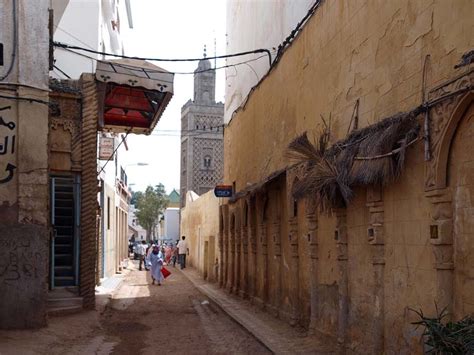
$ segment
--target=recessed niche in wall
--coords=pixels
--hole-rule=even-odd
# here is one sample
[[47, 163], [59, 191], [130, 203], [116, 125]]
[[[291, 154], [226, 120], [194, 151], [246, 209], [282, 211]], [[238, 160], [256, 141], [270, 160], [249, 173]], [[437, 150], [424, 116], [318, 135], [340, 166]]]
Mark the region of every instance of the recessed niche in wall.
[[367, 230], [368, 240], [371, 241], [373, 240], [375, 236], [375, 232], [374, 228], [368, 228]]

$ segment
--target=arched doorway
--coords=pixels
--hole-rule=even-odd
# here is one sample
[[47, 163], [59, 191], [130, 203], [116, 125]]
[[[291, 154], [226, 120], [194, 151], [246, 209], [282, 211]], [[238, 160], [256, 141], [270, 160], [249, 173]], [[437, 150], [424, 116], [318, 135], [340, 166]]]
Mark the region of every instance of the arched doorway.
[[451, 145], [447, 169], [448, 185], [452, 192], [453, 200], [453, 214], [454, 258], [455, 262], [454, 277], [454, 314], [457, 319], [461, 318], [468, 314], [474, 314], [474, 103], [471, 102], [457, 126]]

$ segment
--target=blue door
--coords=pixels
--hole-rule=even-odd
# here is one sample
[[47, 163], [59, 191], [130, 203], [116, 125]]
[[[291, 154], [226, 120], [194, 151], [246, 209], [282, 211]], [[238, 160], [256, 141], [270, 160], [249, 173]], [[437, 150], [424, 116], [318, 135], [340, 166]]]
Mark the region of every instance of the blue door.
[[51, 243], [51, 288], [73, 286], [77, 286], [79, 282], [79, 264], [80, 202], [80, 180], [79, 176], [53, 176], [51, 179], [51, 204], [53, 235]]

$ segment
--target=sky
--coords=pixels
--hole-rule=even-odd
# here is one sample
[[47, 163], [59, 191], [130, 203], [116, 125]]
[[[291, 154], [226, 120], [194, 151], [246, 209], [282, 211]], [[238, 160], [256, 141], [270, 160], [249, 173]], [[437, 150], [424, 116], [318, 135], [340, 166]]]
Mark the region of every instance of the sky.
[[[204, 44], [206, 45], [208, 55], [214, 54], [214, 37], [216, 41], [216, 54], [225, 54], [225, 0], [131, 0], [134, 29], [121, 32], [126, 55], [147, 57], [178, 58], [202, 57]], [[174, 95], [153, 132], [150, 136], [138, 135], [128, 135], [127, 142], [129, 150], [123, 160], [128, 177], [128, 183], [134, 191], [142, 191], [149, 185], [163, 184], [169, 194], [175, 188], [179, 193], [180, 177], [180, 132], [181, 108], [193, 95], [193, 75], [176, 75], [174, 79]], [[197, 62], [173, 63], [151, 62], [169, 71], [192, 72], [197, 68]], [[224, 86], [225, 70], [217, 70], [216, 89], [216, 101], [224, 101]], [[146, 162], [147, 166], [135, 165]], [[217, 66], [226, 64], [218, 61]], [[129, 24], [123, 18], [122, 23]]]

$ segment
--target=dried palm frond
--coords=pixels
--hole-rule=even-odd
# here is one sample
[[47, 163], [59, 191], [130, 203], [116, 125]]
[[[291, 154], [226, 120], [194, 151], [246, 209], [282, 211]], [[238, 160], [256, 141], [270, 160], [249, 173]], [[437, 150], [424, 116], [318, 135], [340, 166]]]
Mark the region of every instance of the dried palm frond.
[[315, 196], [320, 206], [324, 209], [348, 204], [353, 196], [352, 187], [358, 185], [387, 184], [398, 178], [404, 165], [406, 148], [418, 138], [420, 128], [416, 118], [423, 108], [418, 108], [406, 114], [398, 114], [366, 128], [352, 132], [345, 140], [338, 142], [328, 149], [328, 144], [330, 135], [327, 129], [321, 133], [317, 146], [310, 142], [305, 133], [295, 139], [288, 147], [288, 156], [307, 166], [303, 178], [295, 184], [292, 191], [295, 197], [299, 198], [310, 195]]
[[305, 131], [303, 134], [299, 136], [290, 143], [287, 152], [287, 156], [291, 159], [299, 161], [313, 161], [321, 158], [321, 153], [309, 140]]
[[434, 354], [474, 354], [474, 317], [468, 316], [456, 322], [448, 322], [443, 325], [443, 319], [448, 315], [445, 307], [436, 317], [426, 317], [422, 311], [410, 310], [416, 313], [420, 317], [420, 321], [411, 323], [418, 326], [421, 325], [425, 327], [423, 335], [425, 343], [428, 347], [427, 353]]

